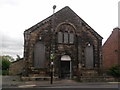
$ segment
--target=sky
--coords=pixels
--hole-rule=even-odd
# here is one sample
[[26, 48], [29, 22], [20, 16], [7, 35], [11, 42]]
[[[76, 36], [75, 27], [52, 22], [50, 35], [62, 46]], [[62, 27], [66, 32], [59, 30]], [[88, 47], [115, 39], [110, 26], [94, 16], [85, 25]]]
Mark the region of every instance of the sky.
[[118, 27], [118, 4], [119, 0], [0, 0], [0, 55], [9, 55], [15, 58], [16, 58], [16, 55], [20, 55], [20, 57], [23, 57], [24, 45], [24, 38], [23, 34], [25, 30], [36, 24], [51, 15], [52, 15], [53, 11], [52, 7], [55, 5], [57, 6], [55, 12], [59, 11], [61, 9], [66, 6], [68, 6], [80, 17], [89, 25], [99, 34], [104, 38], [103, 41], [103, 45], [104, 43], [112, 32], [113, 28]]

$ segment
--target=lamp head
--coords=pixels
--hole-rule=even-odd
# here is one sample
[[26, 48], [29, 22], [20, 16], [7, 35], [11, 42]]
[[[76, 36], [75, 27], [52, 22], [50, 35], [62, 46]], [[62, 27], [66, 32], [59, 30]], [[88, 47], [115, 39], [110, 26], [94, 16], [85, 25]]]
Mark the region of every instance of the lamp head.
[[53, 8], [54, 10], [56, 7], [56, 5], [54, 5]]

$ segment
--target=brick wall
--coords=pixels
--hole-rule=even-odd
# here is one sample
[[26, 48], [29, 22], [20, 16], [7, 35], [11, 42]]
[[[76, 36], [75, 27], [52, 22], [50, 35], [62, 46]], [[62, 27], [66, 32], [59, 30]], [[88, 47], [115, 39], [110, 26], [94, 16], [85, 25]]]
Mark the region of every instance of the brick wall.
[[103, 48], [103, 68], [108, 68], [113, 65], [115, 64], [119, 64], [118, 63], [119, 58], [118, 60], [119, 57], [117, 56], [120, 56], [119, 50], [120, 50], [119, 46], [120, 47], [119, 41], [120, 43], [120, 29], [118, 28], [114, 28], [116, 29], [113, 29], [112, 33], [104, 44], [102, 50]]
[[10, 75], [14, 75], [21, 74], [22, 73], [24, 68], [25, 68], [25, 62], [22, 58], [21, 60], [16, 61], [11, 64], [9, 69], [9, 73]]

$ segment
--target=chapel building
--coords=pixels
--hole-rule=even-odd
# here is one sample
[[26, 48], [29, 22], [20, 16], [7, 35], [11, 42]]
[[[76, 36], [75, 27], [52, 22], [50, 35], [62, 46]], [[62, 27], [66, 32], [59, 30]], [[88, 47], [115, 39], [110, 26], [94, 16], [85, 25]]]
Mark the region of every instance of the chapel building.
[[99, 74], [102, 64], [102, 40], [103, 38], [94, 30], [82, 19], [72, 10], [67, 6], [62, 9], [47, 18], [28, 29], [24, 31], [24, 55], [25, 67], [25, 71], [27, 75], [36, 74], [43, 74], [50, 77], [51, 65], [53, 65], [53, 69], [54, 75], [55, 76], [59, 78], [71, 78], [79, 76], [89, 75], [89, 76], [93, 74]]

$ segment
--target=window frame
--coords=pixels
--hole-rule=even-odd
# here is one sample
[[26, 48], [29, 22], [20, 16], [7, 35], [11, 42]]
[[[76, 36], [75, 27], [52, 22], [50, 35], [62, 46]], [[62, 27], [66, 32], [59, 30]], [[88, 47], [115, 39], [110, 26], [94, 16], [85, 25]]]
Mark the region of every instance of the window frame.
[[[57, 33], [57, 39], [58, 41], [57, 42], [58, 42], [58, 44], [74, 44], [74, 41], [75, 41], [75, 36], [73, 32], [68, 32], [68, 31], [65, 31], [65, 32], [60, 31]], [[65, 38], [65, 33], [66, 33], [67, 37]], [[61, 37], [60, 37], [60, 33], [61, 33]], [[60, 38], [61, 38], [61, 41], [60, 41]], [[73, 36], [70, 36], [73, 35]], [[66, 40], [66, 43], [65, 40]], [[71, 38], [72, 37], [72, 38]], [[71, 40], [72, 39], [72, 40]], [[71, 42], [72, 41], [72, 42]]]

